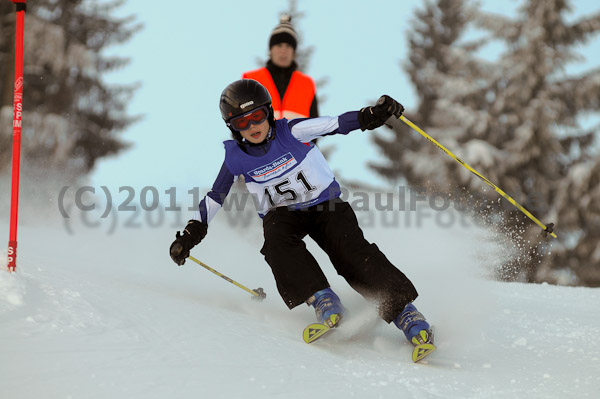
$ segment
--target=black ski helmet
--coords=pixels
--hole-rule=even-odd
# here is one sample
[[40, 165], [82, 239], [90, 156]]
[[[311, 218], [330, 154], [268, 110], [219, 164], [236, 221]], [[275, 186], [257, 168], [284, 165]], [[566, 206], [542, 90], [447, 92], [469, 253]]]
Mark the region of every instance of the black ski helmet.
[[[241, 79], [229, 84], [223, 91], [220, 98], [220, 109], [223, 120], [227, 123], [234, 117], [245, 114], [252, 110], [262, 106], [267, 106], [269, 113], [268, 119], [271, 126], [274, 126], [275, 122], [271, 96], [265, 87], [257, 81], [252, 79]], [[234, 137], [239, 142], [243, 141], [240, 133], [228, 125]]]

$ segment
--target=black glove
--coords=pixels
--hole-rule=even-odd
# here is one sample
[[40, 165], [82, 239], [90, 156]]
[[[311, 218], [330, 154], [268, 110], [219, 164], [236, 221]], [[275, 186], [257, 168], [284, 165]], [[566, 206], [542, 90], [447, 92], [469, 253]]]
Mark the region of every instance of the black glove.
[[382, 126], [389, 117], [393, 115], [399, 118], [402, 114], [404, 110], [403, 106], [392, 98], [384, 94], [377, 102], [375, 106], [366, 107], [360, 110], [358, 117], [361, 130], [372, 130]]
[[172, 259], [176, 264], [181, 265], [185, 264], [185, 260], [190, 254], [190, 250], [196, 245], [201, 242], [205, 235], [206, 237], [208, 225], [197, 220], [190, 220], [186, 226], [182, 234], [177, 230], [175, 241], [170, 245], [170, 255]]

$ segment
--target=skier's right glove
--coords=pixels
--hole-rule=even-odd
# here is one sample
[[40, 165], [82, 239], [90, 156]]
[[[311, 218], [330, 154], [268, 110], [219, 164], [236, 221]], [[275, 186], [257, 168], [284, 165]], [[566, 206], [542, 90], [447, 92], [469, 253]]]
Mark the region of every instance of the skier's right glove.
[[196, 245], [201, 242], [205, 235], [206, 237], [208, 225], [197, 220], [190, 220], [186, 226], [182, 234], [177, 230], [175, 241], [170, 245], [170, 255], [173, 261], [180, 266], [184, 264], [186, 259], [190, 254], [190, 250]]
[[398, 118], [402, 115], [404, 108], [402, 105], [388, 95], [384, 95], [380, 97], [375, 106], [365, 107], [359, 111], [358, 117], [361, 130], [372, 130], [381, 126], [393, 115]]

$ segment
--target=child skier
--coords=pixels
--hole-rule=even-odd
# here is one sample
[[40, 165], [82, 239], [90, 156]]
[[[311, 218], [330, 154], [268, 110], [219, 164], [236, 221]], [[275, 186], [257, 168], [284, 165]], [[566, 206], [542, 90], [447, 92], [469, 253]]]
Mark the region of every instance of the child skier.
[[399, 117], [405, 108], [389, 96], [385, 96], [375, 105], [334, 117], [327, 117], [275, 120], [269, 93], [259, 82], [243, 78], [228, 85], [220, 96], [220, 108], [222, 116], [234, 139], [225, 141], [225, 160], [212, 188], [199, 205], [199, 209], [170, 247], [170, 256], [176, 264], [183, 265], [193, 247], [202, 241], [207, 233], [208, 225], [222, 205], [237, 175], [243, 175], [248, 191], [257, 197], [259, 217], [263, 218], [264, 244], [261, 251], [272, 270], [278, 290], [286, 305], [291, 309], [303, 303], [314, 307], [318, 321], [329, 328], [336, 327], [344, 315], [344, 307], [332, 289], [315, 259], [306, 248], [302, 238], [308, 235], [327, 253], [338, 274], [344, 277], [351, 287], [367, 299], [377, 303], [380, 316], [388, 323], [393, 322], [413, 345], [429, 344], [427, 353], [433, 350], [433, 336], [429, 324], [412, 303], [418, 294], [410, 280], [387, 259], [377, 246], [366, 241], [353, 210], [348, 203], [340, 199], [340, 187], [320, 151], [311, 141], [327, 135], [346, 134], [356, 129], [370, 130], [380, 127], [392, 115]]

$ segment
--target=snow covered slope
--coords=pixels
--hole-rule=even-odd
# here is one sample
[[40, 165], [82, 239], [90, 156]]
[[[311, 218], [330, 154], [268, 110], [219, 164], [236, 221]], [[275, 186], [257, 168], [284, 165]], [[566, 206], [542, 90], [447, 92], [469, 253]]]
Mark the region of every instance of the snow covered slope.
[[[191, 262], [177, 268], [167, 255], [175, 230], [166, 220], [160, 227], [126, 227], [122, 222], [112, 235], [104, 224], [92, 229], [79, 224], [66, 225], [64, 220], [38, 222], [25, 218], [19, 232], [18, 273], [0, 272], [0, 398], [146, 398], [304, 398], [314, 394], [344, 398], [600, 398], [600, 289], [500, 283], [486, 280], [486, 265], [494, 264], [507, 251], [491, 243], [488, 233], [475, 227], [443, 226], [432, 217], [419, 226], [402, 222], [391, 228], [365, 214], [361, 216], [367, 238], [378, 243], [387, 256], [413, 280], [421, 295], [415, 303], [435, 326], [438, 349], [425, 364], [413, 364], [410, 359], [411, 348], [397, 329], [378, 320], [374, 309], [335, 274], [325, 255], [314, 245], [309, 245], [326, 271], [332, 285], [351, 312], [342, 326], [331, 336], [310, 346], [302, 343], [301, 329], [315, 319], [311, 309], [303, 305], [289, 312], [277, 294], [270, 271], [258, 251], [262, 242], [260, 226], [255, 222], [242, 229], [234, 229], [232, 220], [220, 213], [211, 226], [207, 238], [192, 254], [226, 275], [251, 288], [263, 287], [269, 296], [262, 303], [251, 300], [250, 295]], [[2, 271], [7, 263], [5, 249], [0, 255]], [[9, 230], [5, 220], [0, 225], [1, 235]]]

